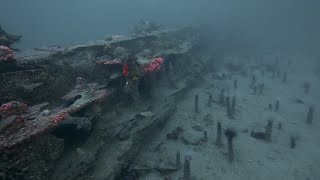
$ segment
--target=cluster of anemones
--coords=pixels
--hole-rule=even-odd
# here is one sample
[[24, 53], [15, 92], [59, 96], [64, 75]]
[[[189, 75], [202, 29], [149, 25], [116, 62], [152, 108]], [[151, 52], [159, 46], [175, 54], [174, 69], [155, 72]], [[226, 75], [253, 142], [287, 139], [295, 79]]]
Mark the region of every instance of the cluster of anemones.
[[127, 64], [125, 64], [122, 69], [122, 72], [124, 77], [128, 77], [129, 73], [129, 65]]
[[14, 57], [14, 51], [11, 49], [5, 46], [0, 46], [0, 62], [8, 61], [12, 61]]
[[154, 72], [158, 71], [161, 67], [162, 63], [163, 65], [164, 59], [161, 57], [152, 59], [151, 60], [144, 68], [144, 71], [147, 72]]
[[62, 112], [58, 112], [60, 113], [52, 117], [51, 122], [56, 124], [66, 119], [66, 117], [70, 114], [66, 111], [60, 111]]
[[19, 102], [15, 101], [11, 101], [9, 102], [4, 104], [0, 106], [0, 116], [4, 118], [13, 115], [20, 115], [27, 112], [28, 110], [28, 106], [24, 103]]

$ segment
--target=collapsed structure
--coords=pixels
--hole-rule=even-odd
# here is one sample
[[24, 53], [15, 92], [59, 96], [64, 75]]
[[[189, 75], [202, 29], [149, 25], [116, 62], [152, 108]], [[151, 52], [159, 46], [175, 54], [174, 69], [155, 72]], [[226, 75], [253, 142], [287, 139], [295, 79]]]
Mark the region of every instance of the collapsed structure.
[[1, 46], [5, 46], [10, 48], [13, 43], [14, 45], [14, 43], [19, 41], [20, 40], [22, 36], [20, 35], [14, 35], [8, 34], [0, 25], [0, 44]]
[[[139, 36], [115, 38], [74, 47], [23, 51], [15, 53], [14, 60], [11, 64], [0, 62], [4, 68], [0, 68], [0, 103], [4, 105], [0, 107], [1, 118], [0, 123], [0, 171], [5, 174], [14, 174], [29, 179], [43, 179], [54, 178], [63, 179], [86, 178], [85, 172], [92, 167], [101, 150], [111, 151], [113, 146], [118, 146], [118, 141], [130, 141], [123, 150], [115, 154], [108, 167], [104, 167], [104, 178], [114, 178], [121, 174], [122, 164], [132, 160], [143, 146], [145, 141], [162, 124], [166, 122], [175, 109], [175, 103], [188, 88], [200, 78], [197, 74], [207, 68], [211, 57], [202, 58], [197, 61], [191, 61], [202, 52], [192, 50], [200, 46], [195, 36], [196, 30], [192, 28], [180, 29], [157, 31]], [[117, 104], [122, 103], [129, 105], [133, 103], [145, 102], [150, 105], [150, 97], [158, 107], [153, 107], [151, 112], [142, 113], [138, 112], [131, 118], [124, 121], [105, 118], [110, 113], [117, 110]], [[164, 94], [158, 94], [157, 84], [161, 82], [168, 84], [169, 90]], [[87, 150], [84, 157], [83, 149]], [[80, 154], [81, 158], [74, 158]]]

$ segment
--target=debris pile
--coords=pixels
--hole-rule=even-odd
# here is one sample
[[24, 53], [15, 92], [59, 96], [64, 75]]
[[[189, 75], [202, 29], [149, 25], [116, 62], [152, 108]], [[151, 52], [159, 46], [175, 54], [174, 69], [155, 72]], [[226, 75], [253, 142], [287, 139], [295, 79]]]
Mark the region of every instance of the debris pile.
[[14, 43], [19, 41], [21, 37], [20, 35], [16, 36], [17, 35], [12, 35], [5, 33], [7, 32], [3, 30], [1, 26], [0, 27], [0, 45], [9, 47]]
[[[24, 121], [20, 123], [14, 121], [5, 127], [1, 127], [0, 144], [0, 151], [5, 149], [9, 149], [31, 138], [43, 133], [50, 132], [54, 131], [55, 128], [59, 126], [59, 123], [76, 113], [89, 106], [98, 105], [109, 96], [111, 92], [101, 88], [98, 84], [94, 83], [92, 84], [88, 84], [87, 88], [79, 89], [75, 89], [70, 92], [62, 98], [67, 99], [71, 98], [80, 94], [81, 98], [78, 99], [69, 106], [64, 108], [65, 107], [57, 107], [53, 109], [51, 114], [47, 116], [43, 116], [41, 113], [41, 108], [48, 104], [38, 105], [27, 108], [27, 106], [25, 104], [13, 101], [5, 104], [1, 106], [1, 115], [7, 117], [2, 120], [5, 121], [10, 121], [12, 116], [17, 114], [24, 113], [20, 118], [24, 119]], [[27, 113], [27, 109], [29, 110]]]
[[[184, 55], [192, 48], [181, 43], [190, 42], [192, 37], [189, 29], [184, 29], [178, 33], [184, 36], [176, 36], [176, 32], [156, 32], [148, 35], [136, 37], [119, 37], [115, 36], [108, 42], [104, 42], [67, 48], [58, 52], [49, 52], [49, 50], [43, 50], [45, 55], [30, 55], [26, 52], [20, 51], [15, 52], [15, 64], [7, 63], [0, 67], [6, 70], [13, 65], [20, 65], [1, 74], [0, 81], [4, 85], [1, 89], [1, 104], [6, 103], [0, 109], [0, 153], [9, 154], [8, 162], [4, 162], [5, 166], [13, 164], [19, 169], [29, 168], [25, 171], [27, 179], [47, 179], [53, 174], [58, 174], [58, 177], [75, 177], [86, 176], [83, 172], [91, 166], [91, 162], [96, 160], [95, 154], [107, 145], [117, 147], [119, 141], [132, 140], [132, 144], [129, 144], [112, 158], [117, 157], [122, 164], [122, 159], [130, 159], [137, 154], [151, 135], [163, 125], [175, 111], [176, 107], [170, 97], [160, 108], [151, 106], [139, 109], [134, 119], [127, 122], [125, 118], [107, 119], [103, 118], [113, 107], [105, 108], [107, 103], [111, 105], [118, 101], [122, 101], [126, 106], [137, 98], [148, 97], [154, 86], [153, 82], [165, 80], [159, 78], [161, 66], [167, 65], [172, 69], [182, 58], [187, 65], [192, 59]], [[70, 151], [63, 152], [63, 148], [72, 148], [82, 149], [87, 155], [92, 154], [85, 163], [81, 162], [69, 161], [68, 155], [74, 154]], [[178, 140], [183, 134], [183, 128], [179, 126], [167, 135], [167, 139]], [[110, 172], [110, 168], [117, 169], [118, 162], [104, 167], [106, 174], [114, 175], [118, 171]], [[124, 110], [121, 103], [115, 105], [115, 116], [122, 116]], [[1, 51], [4, 59], [10, 59], [8, 54], [13, 54], [9, 46], [4, 45], [6, 51]], [[163, 172], [170, 172], [176, 168], [161, 168], [151, 168]], [[66, 160], [69, 168], [63, 168], [63, 173], [55, 167], [64, 167]], [[28, 106], [22, 103], [13, 100], [27, 102]], [[108, 146], [105, 153], [111, 150]], [[151, 32], [152, 28], [144, 32]], [[183, 84], [182, 88], [189, 88]], [[36, 159], [38, 163], [31, 163]], [[189, 79], [194, 79], [191, 74]], [[187, 78], [186, 82], [192, 82]], [[17, 121], [18, 117], [23, 121]]]

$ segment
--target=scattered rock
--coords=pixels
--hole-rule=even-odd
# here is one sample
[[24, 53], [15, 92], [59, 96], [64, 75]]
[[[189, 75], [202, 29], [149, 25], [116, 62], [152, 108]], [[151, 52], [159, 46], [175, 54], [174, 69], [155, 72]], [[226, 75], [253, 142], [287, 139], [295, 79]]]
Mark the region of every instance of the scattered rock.
[[244, 129], [241, 131], [244, 133], [248, 133], [248, 128]]
[[227, 79], [229, 75], [223, 72], [218, 72], [220, 73], [214, 73], [212, 76], [213, 79], [223, 80]]
[[254, 130], [252, 130], [250, 135], [252, 135], [250, 136], [256, 139], [265, 140], [266, 138], [266, 133], [264, 132], [254, 132]]
[[49, 116], [51, 113], [51, 111], [46, 109], [47, 110], [43, 110], [41, 113], [42, 116]]
[[84, 150], [80, 148], [76, 148], [76, 151], [78, 155], [82, 156], [86, 154]]
[[204, 130], [205, 129], [201, 126], [198, 125], [194, 126], [193, 125], [192, 129], [199, 132], [203, 132]]
[[296, 103], [300, 104], [304, 104], [304, 101], [301, 99], [294, 99], [293, 101]]
[[202, 142], [203, 138], [202, 134], [189, 132], [184, 132], [181, 138], [183, 142], [187, 145], [200, 145]]
[[146, 112], [142, 112], [138, 114], [137, 113], [137, 117], [142, 118], [147, 118], [155, 116], [153, 115], [155, 114], [150, 111], [144, 111]]
[[166, 137], [167, 135], [167, 139], [176, 140], [179, 138], [180, 133], [184, 132], [183, 131], [182, 127], [178, 127], [176, 128], [172, 131], [172, 132], [167, 134]]

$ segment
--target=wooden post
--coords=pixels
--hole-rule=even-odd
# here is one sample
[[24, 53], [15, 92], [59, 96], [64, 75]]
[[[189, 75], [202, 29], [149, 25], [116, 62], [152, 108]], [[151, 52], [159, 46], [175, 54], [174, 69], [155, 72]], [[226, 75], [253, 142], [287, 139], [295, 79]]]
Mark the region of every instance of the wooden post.
[[195, 95], [195, 103], [194, 101], [195, 108], [195, 112], [198, 113], [199, 113], [198, 100], [198, 95]]
[[237, 79], [235, 79], [233, 85], [234, 83], [234, 89], [237, 89], [238, 86]]
[[232, 116], [232, 114], [230, 101], [230, 97], [226, 97], [226, 102], [227, 114], [229, 117], [230, 119]]
[[308, 124], [312, 124], [314, 113], [314, 108], [310, 106], [308, 110], [307, 118], [307, 122]]
[[231, 107], [231, 114], [234, 115], [236, 110], [235, 111], [236, 103], [236, 97], [235, 94], [232, 98]]
[[177, 151], [176, 156], [176, 168], [179, 169], [180, 169], [181, 164], [180, 157], [180, 151]]
[[184, 165], [184, 180], [190, 180], [191, 173], [190, 172], [190, 158], [189, 160], [186, 156], [185, 158]]
[[217, 122], [217, 133], [216, 140], [215, 144], [220, 147], [222, 146], [222, 136], [221, 123], [219, 122]]
[[210, 93], [208, 103], [208, 107], [211, 107], [212, 99], [212, 95]]
[[281, 100], [277, 99], [275, 104], [275, 108], [274, 111], [277, 112], [279, 111], [280, 101]]
[[273, 121], [272, 120], [268, 120], [268, 123], [265, 129], [265, 139], [267, 142], [271, 142], [272, 140], [271, 139], [272, 131], [272, 127]]

